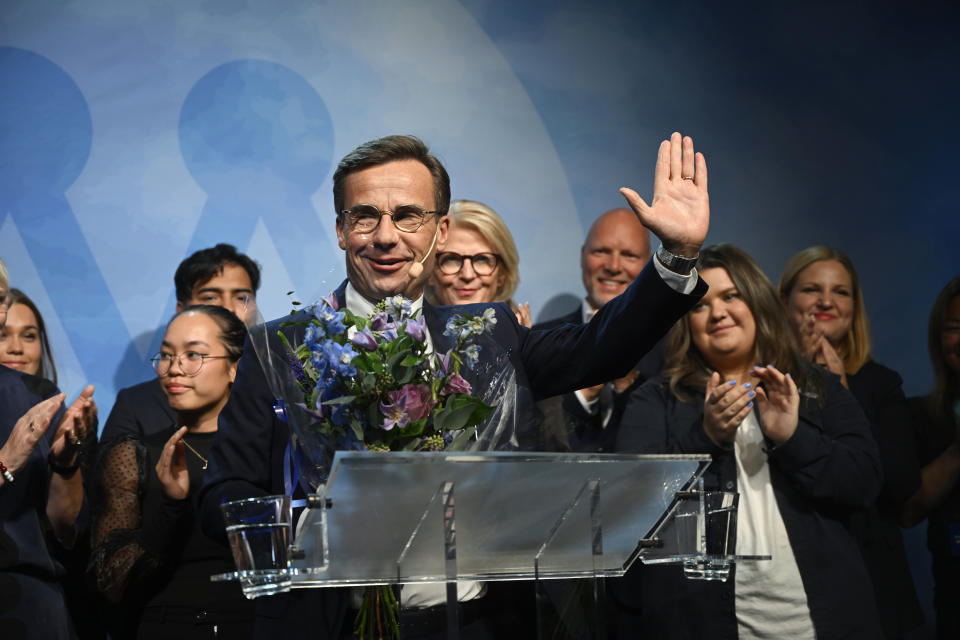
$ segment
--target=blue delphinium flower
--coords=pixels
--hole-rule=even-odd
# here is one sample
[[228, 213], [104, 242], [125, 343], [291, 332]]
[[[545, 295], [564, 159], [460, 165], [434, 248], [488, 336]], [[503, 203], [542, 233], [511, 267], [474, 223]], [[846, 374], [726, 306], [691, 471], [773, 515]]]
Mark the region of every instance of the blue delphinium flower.
[[304, 344], [311, 350], [317, 348], [318, 343], [326, 337], [325, 332], [322, 326], [316, 325], [311, 323], [306, 328], [304, 336]]
[[341, 346], [338, 361], [337, 369], [341, 376], [348, 377], [352, 377], [357, 375], [357, 368], [352, 365], [352, 361], [358, 354], [349, 343]]

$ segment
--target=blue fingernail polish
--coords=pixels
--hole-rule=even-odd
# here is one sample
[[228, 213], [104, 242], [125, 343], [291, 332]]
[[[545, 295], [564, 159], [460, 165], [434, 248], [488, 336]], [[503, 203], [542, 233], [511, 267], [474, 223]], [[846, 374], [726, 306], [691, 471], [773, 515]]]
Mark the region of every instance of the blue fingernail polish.
[[736, 381], [735, 380], [731, 380], [729, 383], [730, 386], [734, 386], [736, 385]]
[[753, 402], [751, 402], [753, 401], [749, 402], [747, 406], [748, 408], [752, 408], [753, 406]]
[[747, 382], [744, 386], [745, 389], [749, 389], [751, 387], [751, 383]]
[[752, 398], [753, 397], [756, 395], [754, 391], [750, 391], [748, 394], [748, 397]]

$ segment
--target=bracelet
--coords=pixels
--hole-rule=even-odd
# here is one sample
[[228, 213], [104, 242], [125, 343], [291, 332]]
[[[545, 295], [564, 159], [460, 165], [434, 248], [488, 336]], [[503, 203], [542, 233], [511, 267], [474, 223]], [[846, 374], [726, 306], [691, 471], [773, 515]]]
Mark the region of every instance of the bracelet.
[[12, 483], [16, 480], [13, 475], [7, 468], [0, 460], [0, 473], [8, 483]]
[[78, 453], [74, 463], [68, 466], [62, 466], [57, 464], [51, 459], [47, 460], [51, 470], [59, 475], [64, 476], [70, 475], [76, 471], [80, 466], [80, 456]]

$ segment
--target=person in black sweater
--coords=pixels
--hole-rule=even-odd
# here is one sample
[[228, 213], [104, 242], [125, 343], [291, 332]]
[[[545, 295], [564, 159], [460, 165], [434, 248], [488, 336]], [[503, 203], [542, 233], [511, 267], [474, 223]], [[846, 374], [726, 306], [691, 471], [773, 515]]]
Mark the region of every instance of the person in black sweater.
[[903, 638], [912, 630], [922, 625], [924, 620], [910, 572], [899, 526], [904, 505], [920, 485], [920, 470], [916, 455], [909, 408], [898, 373], [871, 359], [868, 323], [858, 277], [850, 258], [839, 250], [822, 246], [814, 246], [801, 251], [790, 259], [780, 279], [779, 292], [787, 314], [805, 357], [836, 374], [857, 400], [870, 422], [872, 433], [880, 452], [883, 471], [883, 485], [876, 502], [850, 516], [849, 526], [857, 541], [872, 582], [880, 619], [886, 639]]
[[115, 606], [110, 617], [113, 637], [168, 638], [250, 637], [253, 625], [253, 605], [244, 599], [237, 583], [211, 583], [210, 575], [234, 570], [228, 549], [203, 534], [196, 516], [196, 498], [216, 430], [219, 413], [229, 396], [246, 333], [243, 323], [232, 312], [216, 306], [194, 306], [179, 312], [168, 326], [161, 351], [153, 360], [163, 390], [177, 420], [160, 432], [140, 438], [123, 438], [101, 454], [94, 501], [93, 551], [91, 567], [98, 589]]
[[935, 375], [935, 387], [928, 396], [910, 398], [920, 462], [923, 466], [921, 487], [909, 500], [904, 511], [904, 526], [912, 526], [927, 517], [927, 542], [932, 558], [937, 637], [944, 640], [960, 637], [960, 610], [957, 606], [960, 596], [960, 277], [954, 277], [940, 293], [931, 311], [928, 332], [928, 348]]

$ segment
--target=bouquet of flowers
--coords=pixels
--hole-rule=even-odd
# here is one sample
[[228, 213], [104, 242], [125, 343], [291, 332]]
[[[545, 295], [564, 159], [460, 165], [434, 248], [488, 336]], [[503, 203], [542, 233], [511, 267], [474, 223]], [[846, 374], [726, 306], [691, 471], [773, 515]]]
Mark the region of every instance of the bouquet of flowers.
[[[377, 451], [429, 451], [462, 450], [476, 439], [477, 427], [495, 409], [473, 394], [471, 384], [460, 375], [462, 367], [475, 368], [481, 348], [476, 339], [491, 332], [497, 321], [493, 308], [478, 316], [452, 316], [443, 332], [455, 345], [443, 354], [430, 350], [425, 319], [411, 310], [411, 301], [397, 295], [379, 302], [370, 317], [360, 317], [340, 307], [333, 293], [281, 325], [276, 334], [284, 348], [284, 360], [296, 387], [292, 390], [289, 375], [276, 376], [287, 381], [284, 416], [290, 419], [295, 439], [313, 465], [313, 486], [324, 481], [335, 449], [365, 449]], [[358, 637], [399, 637], [397, 600], [390, 586], [368, 587], [354, 627]], [[301, 336], [297, 345], [286, 334]]]
[[492, 308], [477, 316], [452, 316], [444, 331], [456, 344], [444, 354], [430, 351], [424, 317], [412, 312], [410, 301], [398, 295], [379, 302], [371, 316], [361, 317], [341, 308], [332, 293], [320, 300], [301, 320], [286, 322], [304, 327], [303, 341], [295, 347], [281, 331], [278, 335], [288, 350], [288, 361], [303, 396], [302, 408], [311, 416], [311, 428], [336, 449], [366, 449], [380, 451], [429, 451], [462, 450], [476, 433], [476, 428], [494, 409], [472, 394], [471, 384], [460, 375], [462, 366], [473, 367], [477, 364], [480, 348], [475, 338], [491, 332], [497, 321]]

